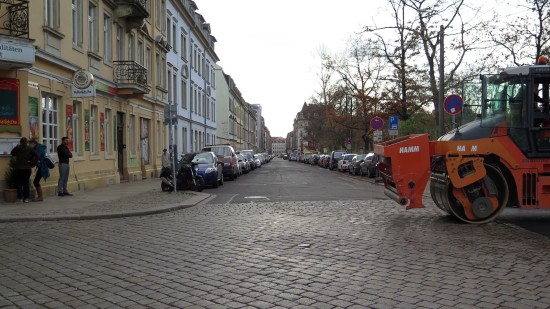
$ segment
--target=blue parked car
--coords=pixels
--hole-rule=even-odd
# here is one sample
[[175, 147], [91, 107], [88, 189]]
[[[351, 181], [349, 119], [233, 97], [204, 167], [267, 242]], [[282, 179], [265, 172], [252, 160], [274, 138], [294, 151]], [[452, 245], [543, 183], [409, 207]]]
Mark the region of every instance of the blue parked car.
[[201, 175], [204, 180], [206, 186], [211, 186], [217, 189], [219, 185], [223, 185], [223, 163], [219, 161], [216, 156], [213, 152], [194, 152], [192, 153], [187, 153], [182, 156], [183, 161], [187, 163], [195, 163], [198, 175]]

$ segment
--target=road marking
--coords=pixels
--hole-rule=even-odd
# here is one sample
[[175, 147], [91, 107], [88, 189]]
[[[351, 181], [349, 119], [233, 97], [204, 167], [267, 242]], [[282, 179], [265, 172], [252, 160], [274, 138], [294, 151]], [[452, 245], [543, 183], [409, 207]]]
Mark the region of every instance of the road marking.
[[243, 198], [248, 199], [265, 199], [269, 200], [270, 199], [265, 196], [247, 196]]

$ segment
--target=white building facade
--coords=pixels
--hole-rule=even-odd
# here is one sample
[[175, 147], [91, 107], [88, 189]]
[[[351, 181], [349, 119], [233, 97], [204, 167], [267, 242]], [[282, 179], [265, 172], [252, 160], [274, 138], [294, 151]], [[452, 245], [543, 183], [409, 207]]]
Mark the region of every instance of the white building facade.
[[188, 152], [199, 151], [206, 145], [214, 144], [216, 140], [216, 110], [217, 104], [216, 93], [216, 73], [215, 66], [219, 59], [215, 52], [214, 47], [216, 40], [211, 34], [210, 26], [201, 14], [197, 13], [198, 8], [193, 0], [171, 0], [167, 3], [166, 20], [166, 37], [158, 40], [164, 39], [171, 49], [167, 54], [167, 72], [166, 81], [169, 107], [165, 113], [168, 127], [168, 143], [177, 155]]

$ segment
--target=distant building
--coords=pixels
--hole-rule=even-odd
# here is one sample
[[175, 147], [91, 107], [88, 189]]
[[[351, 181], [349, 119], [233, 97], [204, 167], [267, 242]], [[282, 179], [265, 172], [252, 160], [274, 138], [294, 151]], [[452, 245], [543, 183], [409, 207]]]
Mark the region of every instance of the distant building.
[[272, 154], [275, 155], [280, 155], [278, 154], [286, 153], [286, 139], [282, 137], [273, 137], [272, 139], [271, 137], [271, 142]]

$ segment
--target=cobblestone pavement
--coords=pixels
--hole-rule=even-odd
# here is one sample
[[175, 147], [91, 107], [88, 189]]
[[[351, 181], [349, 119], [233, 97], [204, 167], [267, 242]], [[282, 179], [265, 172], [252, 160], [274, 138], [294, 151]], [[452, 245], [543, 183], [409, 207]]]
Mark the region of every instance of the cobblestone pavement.
[[550, 239], [507, 224], [466, 225], [453, 221], [434, 208], [405, 211], [391, 201], [366, 201], [294, 202], [201, 205], [159, 215], [101, 220], [0, 223], [0, 307], [43, 308], [360, 308], [550, 308]]

